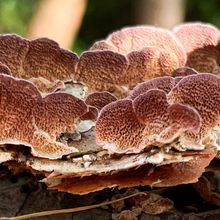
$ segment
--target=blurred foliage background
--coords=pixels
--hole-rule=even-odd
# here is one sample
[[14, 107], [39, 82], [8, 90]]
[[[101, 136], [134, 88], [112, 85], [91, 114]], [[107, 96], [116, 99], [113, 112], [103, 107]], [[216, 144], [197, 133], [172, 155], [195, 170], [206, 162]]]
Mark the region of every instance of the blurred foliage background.
[[[107, 0], [91, 0], [86, 3], [85, 15], [84, 15], [77, 36], [72, 44], [71, 49], [79, 54], [86, 49], [96, 40], [107, 37], [106, 36], [111, 32], [125, 26], [138, 24], [138, 23], [135, 17], [138, 13], [134, 10], [138, 1], [130, 0], [111, 1]], [[22, 36], [26, 36], [32, 18], [38, 8], [40, 3], [43, 3], [39, 0], [0, 0], [0, 33], [15, 33]], [[184, 5], [184, 21], [202, 21], [214, 24], [218, 27], [220, 27], [220, 4], [219, 0], [185, 0]]]

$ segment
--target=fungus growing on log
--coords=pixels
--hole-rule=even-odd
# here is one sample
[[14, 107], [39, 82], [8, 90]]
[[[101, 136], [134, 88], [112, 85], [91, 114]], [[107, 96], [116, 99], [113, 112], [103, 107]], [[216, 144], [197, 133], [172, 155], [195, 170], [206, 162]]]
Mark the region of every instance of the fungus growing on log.
[[[181, 162], [180, 157], [178, 162], [169, 164], [154, 166], [149, 163], [145, 165], [139, 166], [133, 169], [128, 170], [124, 170], [111, 173], [105, 173], [94, 175], [79, 177], [75, 176], [60, 175], [52, 175], [47, 177], [44, 181], [48, 184], [49, 188], [71, 193], [78, 194], [86, 194], [90, 192], [94, 192], [103, 189], [107, 187], [113, 187], [118, 186], [119, 188], [132, 187], [141, 185], [146, 186], [144, 185], [159, 187], [166, 187], [175, 186], [181, 184], [187, 184], [197, 182], [199, 178], [216, 154], [216, 152], [212, 149], [208, 149], [200, 152], [189, 152], [188, 155], [191, 158], [187, 161]], [[187, 153], [182, 152], [182, 158], [187, 157]]]
[[[207, 73], [200, 73], [193, 69], [185, 66], [186, 62], [186, 53], [182, 45], [172, 32], [148, 26], [141, 27], [126, 28], [112, 34], [105, 40], [97, 42], [87, 51], [78, 58], [75, 54], [62, 49], [54, 42], [45, 38], [32, 41], [26, 40], [15, 35], [1, 35], [0, 40], [0, 47], [2, 51], [0, 58], [0, 92], [1, 99], [0, 108], [1, 119], [0, 128], [0, 163], [9, 168], [19, 173], [25, 170], [36, 175], [40, 174], [44, 177], [44, 181], [50, 188], [72, 193], [83, 194], [96, 191], [108, 187], [129, 187], [141, 185], [164, 187], [196, 182], [210, 162], [216, 155], [219, 148], [219, 132], [220, 80], [217, 76]], [[111, 92], [122, 95], [126, 98], [118, 99]], [[94, 93], [86, 95], [86, 87]]]
[[[219, 106], [219, 77], [209, 74], [197, 74], [193, 69], [184, 68], [175, 71], [182, 73], [175, 78], [168, 76], [160, 77], [146, 81], [134, 87], [128, 97], [124, 99], [117, 99], [111, 94], [107, 92], [97, 92], [90, 95], [84, 101], [64, 92], [53, 92], [43, 97], [34, 85], [29, 81], [17, 79], [12, 76], [0, 73], [1, 103], [1, 139], [0, 162], [4, 165], [17, 172], [25, 170], [45, 177], [44, 181], [50, 188], [72, 193], [83, 194], [114, 186], [127, 187], [140, 185], [167, 186], [196, 182], [210, 162], [218, 154], [215, 148], [218, 142], [216, 130], [217, 120], [211, 121], [218, 113], [217, 107], [209, 117], [207, 113], [215, 106]], [[193, 142], [193, 137], [200, 137], [199, 142]], [[11, 72], [4, 65], [1, 71]], [[211, 101], [204, 103], [207, 97], [213, 97]], [[23, 151], [27, 147], [31, 148], [31, 152]], [[174, 171], [168, 178], [167, 174], [170, 170]], [[210, 128], [205, 131], [206, 125]]]
[[[215, 149], [217, 141], [215, 129], [212, 138], [208, 129], [205, 135], [203, 127], [208, 124], [210, 129], [216, 128], [217, 121], [212, 122], [205, 112], [218, 105], [219, 97], [219, 88], [218, 77], [210, 74], [198, 74], [183, 76], [193, 71], [186, 68], [180, 71], [183, 78], [176, 82], [175, 78], [168, 76], [156, 78], [137, 85], [126, 99], [117, 100], [114, 96], [107, 92], [99, 92], [91, 94], [86, 98], [85, 102], [65, 92], [59, 93], [52, 93], [43, 97], [32, 83], [24, 80], [18, 80], [11, 76], [3, 74], [0, 75], [1, 101], [1, 109], [2, 121], [0, 125], [2, 134], [0, 134], [2, 146], [0, 161], [11, 169], [19, 170], [22, 162], [22, 168], [34, 173], [39, 173], [46, 176], [45, 182], [51, 188], [74, 193], [84, 194], [115, 185], [126, 187], [142, 184], [143, 185], [168, 186], [194, 182], [200, 177], [205, 168], [217, 153]], [[166, 173], [172, 168], [174, 175], [169, 178], [162, 177], [160, 173]], [[202, 138], [194, 147], [192, 140], [193, 136]], [[23, 154], [20, 148], [31, 147], [31, 152]], [[212, 103], [203, 103], [207, 96], [213, 96]], [[84, 120], [94, 121], [92, 125], [83, 124]], [[176, 167], [188, 175], [183, 175], [177, 172]], [[98, 113], [98, 108], [100, 112], [95, 127], [93, 127]], [[213, 113], [216, 117], [218, 113], [217, 108]], [[134, 177], [130, 180], [126, 177], [131, 175]], [[187, 140], [191, 140], [190, 145], [186, 144]], [[15, 168], [14, 163], [18, 163]]]

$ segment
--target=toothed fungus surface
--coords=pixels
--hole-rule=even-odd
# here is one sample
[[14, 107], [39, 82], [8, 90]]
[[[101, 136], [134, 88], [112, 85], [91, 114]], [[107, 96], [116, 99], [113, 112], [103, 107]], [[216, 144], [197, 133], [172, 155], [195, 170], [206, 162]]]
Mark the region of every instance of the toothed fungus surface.
[[202, 72], [207, 72], [211, 73], [220, 74], [220, 30], [212, 25], [203, 23], [186, 23], [178, 26], [173, 29], [173, 32], [179, 40], [183, 46], [187, 54], [187, 63], [186, 65], [196, 69], [197, 71]]
[[220, 79], [215, 75], [203, 73], [204, 74], [195, 74], [184, 77], [175, 82], [175, 78], [169, 77], [160, 77], [147, 81], [136, 86], [130, 94], [127, 99], [119, 100], [112, 103], [103, 108], [98, 118], [96, 126], [96, 134], [97, 142], [110, 151], [121, 153], [130, 152], [137, 152], [150, 147], [155, 146], [162, 147], [177, 140], [177, 148], [182, 149], [203, 149], [207, 144], [218, 148], [219, 122], [220, 90]]
[[122, 86], [128, 87], [147, 79], [162, 75], [168, 75], [175, 69], [181, 66], [184, 66], [186, 61], [186, 55], [182, 46], [175, 37], [173, 34], [168, 31], [162, 29], [149, 26], [139, 26], [135, 27], [125, 28], [110, 34], [106, 40], [98, 41], [92, 46], [88, 52], [84, 52], [80, 57], [77, 69], [76, 79], [77, 77], [95, 90], [107, 90], [112, 92]]
[[108, 92], [95, 92], [90, 94], [86, 97], [85, 102], [88, 106], [89, 105], [93, 106], [100, 110], [105, 106], [110, 103], [117, 100], [117, 98], [112, 94]]
[[[210, 73], [200, 73], [200, 71], [208, 71], [214, 73], [219, 73], [219, 30], [209, 25], [196, 23], [194, 24], [184, 24], [174, 28], [173, 32], [150, 26], [142, 26], [125, 28], [111, 34], [104, 40], [98, 41], [78, 58], [74, 53], [63, 49], [55, 42], [46, 38], [42, 38], [30, 41], [15, 35], [0, 35], [0, 119], [0, 162], [12, 169], [16, 170], [23, 169], [33, 173], [39, 173], [45, 177], [44, 181], [50, 189], [55, 189], [71, 193], [84, 194], [108, 187], [130, 187], [140, 185], [146, 185], [163, 187], [196, 182], [210, 162], [216, 155], [219, 148], [220, 88], [220, 78]], [[31, 148], [31, 152], [22, 152], [27, 147]], [[123, 98], [118, 100], [115, 95]]]
[[16, 79], [8, 75], [0, 74], [0, 85], [1, 105], [0, 109], [1, 119], [0, 128], [1, 132], [0, 136], [1, 140], [0, 139], [1, 144], [13, 144], [17, 145], [22, 144], [31, 147], [33, 156], [46, 157], [52, 159], [59, 158], [72, 152], [76, 152], [78, 150], [73, 147], [68, 147], [63, 144], [56, 141], [57, 136], [64, 132], [70, 132], [74, 131], [78, 119], [82, 116], [87, 113], [88, 109], [87, 105], [81, 100], [71, 95], [63, 93], [53, 93], [48, 95], [43, 98], [35, 86], [28, 81]]

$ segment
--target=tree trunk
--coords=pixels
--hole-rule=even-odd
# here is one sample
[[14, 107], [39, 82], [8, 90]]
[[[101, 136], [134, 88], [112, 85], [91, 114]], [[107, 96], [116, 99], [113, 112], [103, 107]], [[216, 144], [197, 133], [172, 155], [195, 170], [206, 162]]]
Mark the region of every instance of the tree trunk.
[[47, 37], [54, 40], [59, 43], [61, 47], [65, 48], [69, 48], [74, 40], [77, 34], [80, 27], [87, 4], [87, 0], [41, 0], [39, 7], [30, 24], [27, 36], [28, 38], [33, 39], [41, 37]]
[[140, 0], [136, 2], [135, 3], [135, 22], [139, 24], [148, 24], [158, 26], [169, 29], [178, 24], [184, 21], [185, 9], [185, 0]]

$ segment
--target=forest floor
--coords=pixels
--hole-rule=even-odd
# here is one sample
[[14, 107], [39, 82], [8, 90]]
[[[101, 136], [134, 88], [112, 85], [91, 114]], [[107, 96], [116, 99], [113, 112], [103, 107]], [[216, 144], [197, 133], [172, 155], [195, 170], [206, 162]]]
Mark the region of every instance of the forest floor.
[[[0, 217], [12, 217], [35, 212], [58, 209], [78, 207], [82, 206], [95, 204], [110, 200], [115, 195], [126, 191], [124, 190], [112, 189], [108, 189], [82, 196], [59, 192], [51, 190], [47, 190], [45, 185], [37, 181], [35, 177], [27, 174], [16, 176], [7, 173], [1, 172], [2, 174], [0, 178]], [[185, 186], [173, 187], [162, 195], [174, 201], [174, 207], [175, 207], [164, 213], [157, 215], [152, 215], [142, 212], [142, 214], [132, 219], [149, 220], [156, 220], [165, 219], [178, 220], [183, 219], [188, 220], [209, 219], [211, 220], [220, 219], [220, 209], [217, 207], [211, 206], [205, 203], [194, 190], [192, 186], [189, 185]], [[109, 205], [104, 207], [98, 208], [81, 212], [72, 213], [55, 215], [34, 218], [34, 220], [105, 220], [112, 219], [112, 215], [114, 211]], [[142, 186], [140, 190], [146, 190]], [[126, 219], [121, 217], [121, 220]]]

